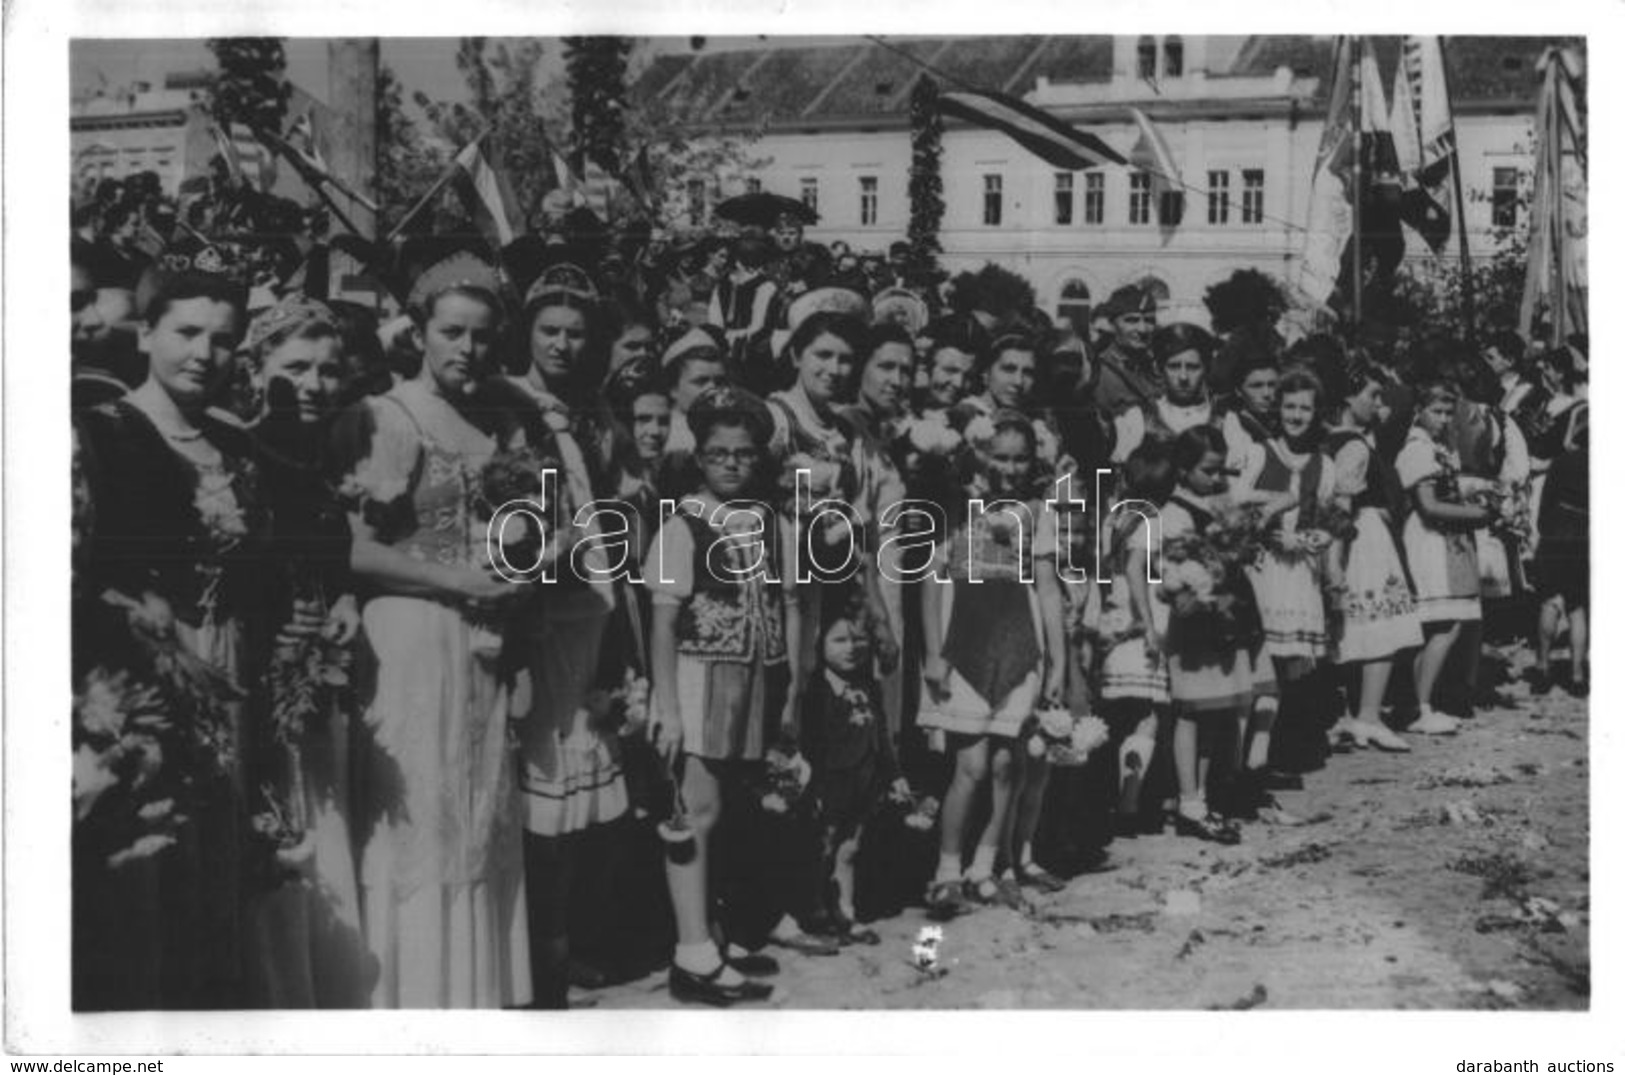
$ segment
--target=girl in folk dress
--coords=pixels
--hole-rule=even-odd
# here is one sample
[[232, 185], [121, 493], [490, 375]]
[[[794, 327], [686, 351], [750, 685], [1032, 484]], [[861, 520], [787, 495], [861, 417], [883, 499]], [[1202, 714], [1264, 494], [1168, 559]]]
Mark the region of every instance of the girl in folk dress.
[[[1048, 763], [1023, 757], [1019, 736], [1042, 702], [1059, 703], [1064, 687], [1064, 641], [1053, 516], [1043, 511], [1042, 488], [1034, 479], [1037, 439], [1030, 422], [1015, 412], [1003, 412], [966, 430], [976, 450], [980, 477], [993, 510], [971, 514], [937, 550], [938, 577], [951, 582], [926, 581], [923, 593], [926, 698], [922, 700], [921, 727], [946, 733], [956, 765], [943, 805], [939, 864], [926, 900], [935, 914], [948, 916], [964, 909], [965, 900], [1021, 906], [1017, 873], [1039, 874], [1024, 852], [1035, 822]], [[969, 820], [977, 790], [992, 774], [992, 814], [968, 865], [960, 869]]]
[[1446, 444], [1457, 401], [1457, 390], [1444, 382], [1433, 382], [1420, 388], [1412, 428], [1395, 464], [1402, 487], [1411, 495], [1413, 510], [1404, 524], [1404, 544], [1426, 640], [1415, 658], [1415, 680], [1421, 715], [1410, 730], [1423, 734], [1452, 734], [1460, 722], [1433, 709], [1432, 702], [1440, 674], [1465, 621], [1480, 619], [1479, 576], [1473, 530], [1491, 521], [1491, 510], [1462, 502], [1457, 454]]
[[[1166, 636], [1151, 628], [1145, 638], [1150, 651], [1168, 653], [1170, 692], [1177, 718], [1173, 747], [1180, 799], [1174, 820], [1178, 834], [1226, 844], [1239, 843], [1240, 831], [1209, 804], [1208, 783], [1216, 741], [1224, 733], [1223, 718], [1244, 722], [1252, 702], [1253, 670], [1250, 641], [1243, 637], [1214, 637], [1210, 631], [1188, 626], [1181, 617], [1171, 615]], [[1161, 511], [1162, 540], [1201, 534], [1229, 506], [1224, 442], [1216, 429], [1200, 425], [1181, 434], [1171, 449], [1176, 487]]]
[[1327, 556], [1328, 584], [1333, 616], [1333, 648], [1338, 662], [1353, 672], [1357, 667], [1358, 716], [1341, 722], [1336, 732], [1360, 745], [1393, 751], [1409, 751], [1409, 745], [1380, 722], [1380, 713], [1395, 656], [1422, 644], [1422, 633], [1405, 568], [1393, 535], [1393, 507], [1389, 502], [1388, 463], [1378, 454], [1373, 432], [1379, 420], [1383, 380], [1375, 368], [1356, 363], [1337, 392], [1341, 402], [1338, 416], [1328, 433], [1325, 448], [1333, 462], [1336, 498], [1354, 516], [1355, 536], [1334, 545]]
[[[1149, 580], [1151, 522], [1141, 513], [1126, 508], [1114, 514], [1107, 529], [1103, 569], [1110, 574], [1095, 585], [1101, 607], [1096, 632], [1106, 647], [1099, 676], [1100, 714], [1107, 723], [1118, 755], [1118, 830], [1128, 835], [1153, 824], [1160, 826], [1160, 817], [1141, 817], [1140, 794], [1156, 750], [1159, 712], [1166, 712], [1170, 702], [1167, 661], [1159, 640], [1167, 638], [1168, 603], [1156, 599]], [[1166, 503], [1174, 488], [1174, 475], [1166, 444], [1143, 445], [1125, 462], [1125, 499], [1155, 505]]]
[[492, 268], [463, 253], [430, 268], [413, 289], [411, 308], [423, 360], [417, 376], [362, 404], [373, 430], [369, 451], [350, 477], [362, 501], [351, 515], [353, 571], [373, 595], [363, 609], [364, 628], [377, 657], [377, 689], [367, 712], [363, 794], [357, 824], [365, 834], [361, 865], [364, 934], [381, 970], [371, 998], [375, 1006], [397, 1008], [506, 1007], [530, 1002], [531, 989], [518, 790], [508, 736], [509, 699], [494, 658], [475, 627], [512, 611], [530, 589], [496, 577], [470, 542], [468, 473], [492, 458], [500, 439], [476, 425], [467, 409], [498, 327], [500, 282]]
[[795, 732], [791, 699], [796, 677], [800, 621], [796, 607], [794, 530], [792, 524], [761, 504], [743, 500], [755, 491], [757, 470], [764, 460], [772, 423], [760, 399], [724, 386], [701, 396], [692, 409], [703, 485], [660, 530], [645, 567], [645, 582], [654, 594], [651, 639], [653, 702], [650, 731], [657, 746], [676, 761], [687, 831], [692, 834], [692, 851], [668, 853], [667, 878], [678, 927], [669, 985], [674, 998], [717, 1004], [766, 999], [773, 988], [742, 976], [713, 941], [711, 915], [716, 883], [728, 874], [766, 870], [769, 864], [720, 861], [728, 850], [718, 845], [718, 826], [736, 810], [749, 809], [743, 801], [780, 732]]
[[1245, 769], [1265, 781], [1280, 688], [1297, 681], [1300, 689], [1328, 648], [1320, 554], [1315, 548], [1283, 552], [1303, 540], [1318, 540], [1318, 518], [1332, 502], [1335, 478], [1331, 464], [1319, 450], [1319, 409], [1326, 395], [1318, 379], [1307, 370], [1295, 369], [1281, 378], [1277, 397], [1282, 433], [1247, 453], [1237, 484], [1244, 498], [1264, 505], [1265, 522], [1277, 536], [1249, 574], [1263, 627], [1263, 646], [1257, 668], [1259, 696], [1246, 748]]

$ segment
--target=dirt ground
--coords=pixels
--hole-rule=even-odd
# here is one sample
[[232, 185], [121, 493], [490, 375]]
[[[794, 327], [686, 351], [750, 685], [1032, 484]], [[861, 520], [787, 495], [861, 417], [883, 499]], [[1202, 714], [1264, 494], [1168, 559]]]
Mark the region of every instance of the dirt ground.
[[[937, 977], [916, 970], [911, 949], [926, 918], [920, 909], [873, 924], [883, 943], [820, 959], [774, 950], [781, 967], [770, 1009], [1072, 1009], [1587, 1009], [1590, 991], [1587, 706], [1559, 689], [1536, 698], [1518, 681], [1503, 689], [1506, 705], [1481, 714], [1453, 738], [1410, 737], [1415, 749], [1408, 756], [1365, 751], [1334, 755], [1324, 770], [1308, 775], [1305, 791], [1280, 794], [1283, 805], [1311, 823], [1289, 829], [1250, 824], [1239, 847], [1224, 847], [1169, 834], [1113, 843], [1111, 871], [1078, 877], [1061, 894], [1037, 897], [1031, 913], [988, 908], [945, 924]], [[663, 972], [629, 985], [572, 996], [572, 1004], [605, 1008], [671, 1008]], [[1507, 652], [1514, 673], [1527, 663], [1527, 654]]]

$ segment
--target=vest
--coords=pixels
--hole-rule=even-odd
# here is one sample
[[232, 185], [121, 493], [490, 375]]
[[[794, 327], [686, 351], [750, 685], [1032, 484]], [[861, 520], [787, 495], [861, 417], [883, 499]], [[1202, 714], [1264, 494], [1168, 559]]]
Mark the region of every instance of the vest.
[[[750, 663], [759, 656], [767, 664], [786, 660], [785, 609], [782, 585], [771, 585], [759, 577], [743, 582], [731, 576], [727, 553], [737, 543], [721, 541], [724, 535], [701, 517], [685, 512], [677, 514], [689, 528], [693, 539], [692, 596], [680, 608], [676, 630], [678, 654], [702, 660]], [[762, 540], [766, 550], [766, 573], [782, 581], [778, 515], [769, 510]]]

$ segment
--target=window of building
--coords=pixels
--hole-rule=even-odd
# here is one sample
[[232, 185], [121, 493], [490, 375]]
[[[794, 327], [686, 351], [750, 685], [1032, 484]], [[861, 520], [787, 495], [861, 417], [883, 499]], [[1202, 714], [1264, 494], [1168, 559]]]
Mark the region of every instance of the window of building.
[[1151, 223], [1151, 176], [1143, 172], [1137, 172], [1130, 176], [1129, 223], [1133, 225], [1144, 225]]
[[1518, 216], [1519, 170], [1512, 167], [1495, 167], [1492, 173], [1492, 226], [1499, 228], [1516, 227]]
[[800, 181], [800, 198], [802, 203], [810, 209], [813, 213], [817, 213], [819, 200], [818, 181], [817, 177], [803, 177]]
[[987, 226], [1000, 226], [1002, 222], [1002, 174], [985, 174], [984, 181], [983, 223]]
[[1143, 80], [1150, 80], [1155, 78], [1156, 74], [1157, 48], [1154, 38], [1147, 36], [1142, 36], [1139, 40], [1137, 50], [1137, 61], [1138, 77]]
[[1264, 191], [1265, 174], [1262, 169], [1245, 169], [1242, 174], [1243, 182], [1242, 216], [1241, 223], [1246, 224], [1258, 224], [1263, 222]]
[[1166, 190], [1161, 192], [1158, 207], [1158, 215], [1159, 223], [1165, 227], [1174, 227], [1181, 223], [1185, 207], [1185, 199], [1183, 190]]
[[1225, 170], [1210, 170], [1207, 174], [1207, 183], [1208, 225], [1224, 225], [1229, 223], [1229, 172]]
[[1178, 37], [1170, 37], [1164, 42], [1163, 53], [1164, 60], [1163, 73], [1164, 78], [1177, 78], [1182, 76], [1184, 54], [1182, 40]]
[[753, 194], [760, 193], [762, 189], [762, 181], [758, 178], [751, 177], [746, 179], [745, 184], [745, 189], [746, 193]]
[[872, 226], [876, 223], [878, 215], [878, 178], [873, 176], [862, 176], [860, 180], [860, 224], [864, 226]]
[[1091, 294], [1086, 284], [1080, 280], [1073, 278], [1067, 280], [1063, 285], [1057, 310], [1058, 320], [1071, 323], [1075, 328], [1087, 331], [1091, 313]]
[[1060, 225], [1069, 225], [1073, 222], [1074, 210], [1074, 175], [1069, 172], [1056, 172], [1055, 177], [1055, 224]]
[[1105, 176], [1102, 172], [1094, 171], [1086, 174], [1085, 179], [1084, 208], [1084, 224], [1101, 225], [1104, 219], [1104, 194]]
[[690, 179], [686, 185], [688, 222], [692, 226], [698, 226], [704, 223], [706, 208], [706, 187], [704, 179]]

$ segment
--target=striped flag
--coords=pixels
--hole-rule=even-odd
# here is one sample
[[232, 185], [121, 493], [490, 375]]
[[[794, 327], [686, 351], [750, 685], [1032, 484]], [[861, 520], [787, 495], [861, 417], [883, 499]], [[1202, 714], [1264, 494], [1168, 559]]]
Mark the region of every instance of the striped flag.
[[[1447, 87], [1441, 43], [1437, 36], [1406, 36], [1403, 41], [1401, 63], [1395, 77], [1394, 131], [1406, 184], [1402, 210], [1405, 221], [1419, 233], [1436, 254], [1447, 244], [1452, 232], [1451, 185], [1457, 162], [1456, 136]], [[1399, 146], [1403, 133], [1411, 144]]]
[[989, 91], [957, 91], [940, 94], [937, 102], [941, 112], [977, 125], [1001, 131], [1035, 155], [1058, 169], [1076, 171], [1108, 164], [1127, 165], [1128, 160], [1097, 136], [1077, 129], [1044, 111], [1008, 95]]
[[1543, 305], [1547, 309], [1551, 341], [1562, 344], [1571, 333], [1588, 331], [1588, 288], [1585, 156], [1585, 131], [1578, 108], [1582, 88], [1583, 62], [1574, 50], [1551, 48], [1540, 62], [1541, 83], [1536, 112], [1536, 150], [1526, 277], [1520, 312], [1520, 332], [1529, 336], [1537, 308]]
[[269, 192], [276, 184], [277, 174], [275, 155], [259, 141], [252, 129], [245, 124], [231, 123], [227, 134], [214, 127], [215, 137], [232, 178], [244, 180], [262, 192]]
[[1183, 183], [1178, 166], [1162, 133], [1140, 109], [1131, 107], [1130, 111], [1139, 131], [1139, 138], [1129, 155], [1129, 162], [1138, 169], [1162, 180], [1173, 187], [1182, 187]]
[[1332, 82], [1327, 114], [1311, 182], [1309, 211], [1303, 253], [1298, 266], [1298, 287], [1316, 303], [1326, 304], [1336, 287], [1341, 268], [1343, 253], [1354, 226], [1353, 205], [1349, 190], [1354, 148], [1354, 90], [1353, 39], [1340, 35], [1335, 45]]
[[455, 181], [459, 192], [481, 232], [497, 247], [503, 247], [522, 234], [524, 225], [516, 200], [505, 178], [487, 159], [482, 146], [483, 136], [466, 145], [458, 154], [454, 162], [457, 172]]

